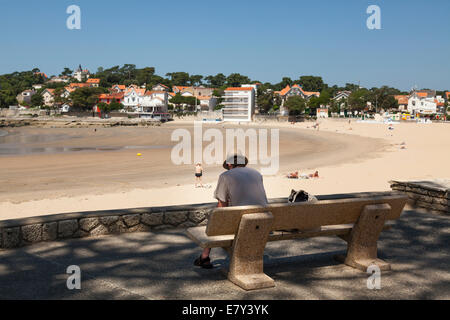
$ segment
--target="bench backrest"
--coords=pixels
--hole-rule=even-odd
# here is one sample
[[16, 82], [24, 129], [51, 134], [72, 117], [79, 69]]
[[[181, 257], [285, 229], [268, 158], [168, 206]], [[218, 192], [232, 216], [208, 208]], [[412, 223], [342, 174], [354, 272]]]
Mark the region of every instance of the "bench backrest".
[[266, 207], [254, 206], [219, 208], [215, 209], [210, 215], [206, 230], [207, 236], [215, 236], [236, 234], [239, 226], [242, 215], [251, 213], [270, 212], [274, 216], [274, 220], [271, 231], [290, 229], [308, 230], [323, 226], [346, 224], [353, 224], [357, 221], [365, 206], [376, 204], [390, 204], [391, 210], [385, 220], [394, 220], [399, 218], [408, 199], [406, 195], [390, 195], [383, 196], [320, 201], [316, 203], [307, 202], [299, 203], [273, 204]]

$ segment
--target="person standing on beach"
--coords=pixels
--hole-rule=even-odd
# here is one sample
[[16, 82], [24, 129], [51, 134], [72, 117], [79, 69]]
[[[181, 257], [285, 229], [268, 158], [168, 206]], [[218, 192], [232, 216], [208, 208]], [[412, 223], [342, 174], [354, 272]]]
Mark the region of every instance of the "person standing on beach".
[[[248, 205], [267, 206], [268, 202], [263, 183], [263, 176], [256, 170], [251, 168], [247, 168], [248, 160], [245, 156], [235, 155], [228, 158], [223, 164], [223, 168], [228, 170], [220, 175], [214, 196], [218, 201], [217, 207], [246, 206]], [[209, 257], [211, 249], [205, 248], [200, 257], [194, 261], [194, 265], [207, 269], [213, 268]]]
[[195, 188], [199, 187], [198, 186], [199, 183], [201, 188], [202, 187], [203, 187], [202, 181], [203, 169], [201, 163], [197, 163], [195, 169], [195, 175], [196, 179]]

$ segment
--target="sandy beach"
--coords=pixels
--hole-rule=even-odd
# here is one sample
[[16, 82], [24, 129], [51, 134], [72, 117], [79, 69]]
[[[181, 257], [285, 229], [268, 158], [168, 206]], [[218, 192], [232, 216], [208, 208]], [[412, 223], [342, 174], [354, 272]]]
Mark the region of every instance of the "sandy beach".
[[[210, 202], [214, 201], [213, 194], [217, 179], [223, 168], [216, 165], [205, 166], [204, 188], [194, 188], [194, 165], [174, 165], [170, 159], [171, 149], [177, 143], [170, 140], [171, 134], [175, 129], [184, 128], [192, 132], [194, 123], [187, 121], [176, 121], [159, 127], [138, 128], [132, 127], [98, 128], [37, 128], [29, 127], [2, 129], [7, 135], [0, 136], [0, 220], [6, 219], [71, 212]], [[447, 163], [450, 158], [450, 124], [442, 123], [428, 124], [403, 123], [394, 125], [394, 130], [388, 130], [387, 124], [360, 123], [335, 120], [321, 120], [320, 131], [312, 128], [313, 123], [307, 122], [293, 125], [285, 123], [255, 123], [243, 126], [244, 130], [248, 128], [280, 128], [280, 169], [276, 175], [264, 177], [268, 198], [287, 197], [292, 189], [302, 189], [314, 194], [324, 194], [389, 190], [389, 180], [449, 178], [450, 168]], [[285, 174], [294, 171], [307, 174], [319, 170], [320, 179], [292, 180], [285, 178]], [[211, 124], [202, 127], [220, 129], [237, 128], [233, 125]]]

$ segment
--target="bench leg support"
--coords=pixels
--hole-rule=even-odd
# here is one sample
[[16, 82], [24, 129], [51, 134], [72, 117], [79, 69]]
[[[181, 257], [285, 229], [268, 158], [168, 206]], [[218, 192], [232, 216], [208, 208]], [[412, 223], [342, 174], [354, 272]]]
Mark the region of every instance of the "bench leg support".
[[377, 254], [377, 243], [379, 236], [383, 229], [385, 218], [392, 208], [387, 204], [381, 204], [379, 205], [367, 205], [364, 209], [348, 238], [348, 245], [347, 254], [344, 263], [360, 270], [366, 272], [369, 266], [376, 265], [383, 271], [390, 270], [391, 265], [382, 260], [378, 259]]
[[273, 217], [271, 213], [257, 213], [253, 214], [247, 214], [242, 216], [238, 231], [234, 239], [230, 263], [230, 269], [228, 275], [229, 280], [240, 287], [246, 290], [253, 290], [274, 287], [275, 283], [273, 279], [263, 273], [263, 259], [264, 251], [273, 221]]

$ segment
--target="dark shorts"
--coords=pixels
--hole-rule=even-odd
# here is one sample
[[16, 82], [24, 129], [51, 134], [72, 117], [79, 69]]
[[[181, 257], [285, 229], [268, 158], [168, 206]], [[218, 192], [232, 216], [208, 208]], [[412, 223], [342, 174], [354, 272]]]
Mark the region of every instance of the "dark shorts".
[[202, 177], [202, 173], [197, 173], [194, 175], [198, 178]]

